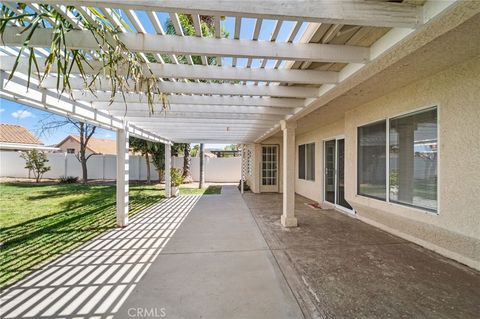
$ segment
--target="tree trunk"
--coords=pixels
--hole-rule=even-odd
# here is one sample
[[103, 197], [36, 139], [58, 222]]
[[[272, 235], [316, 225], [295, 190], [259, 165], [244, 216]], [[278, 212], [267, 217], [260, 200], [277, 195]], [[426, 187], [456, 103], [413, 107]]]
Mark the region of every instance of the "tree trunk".
[[87, 161], [86, 154], [85, 136], [84, 138], [85, 130], [85, 125], [84, 123], [80, 123], [80, 127], [79, 131], [80, 135], [80, 159], [82, 170], [82, 183], [85, 184], [88, 182]]
[[204, 187], [205, 178], [204, 165], [204, 144], [200, 144], [200, 150], [199, 154], [200, 158], [200, 170], [199, 187], [200, 189]]
[[192, 183], [193, 179], [191, 175], [191, 160], [190, 153], [191, 149], [190, 144], [186, 143], [184, 149], [184, 154], [183, 173], [183, 179], [184, 179], [183, 183]]
[[82, 183], [85, 184], [88, 182], [87, 162], [85, 156], [85, 150], [83, 150], [80, 155], [82, 170]]
[[151, 174], [150, 167], [149, 154], [147, 153], [145, 153], [146, 165], [147, 165], [146, 170], [147, 168], [147, 184], [150, 184], [151, 182]]

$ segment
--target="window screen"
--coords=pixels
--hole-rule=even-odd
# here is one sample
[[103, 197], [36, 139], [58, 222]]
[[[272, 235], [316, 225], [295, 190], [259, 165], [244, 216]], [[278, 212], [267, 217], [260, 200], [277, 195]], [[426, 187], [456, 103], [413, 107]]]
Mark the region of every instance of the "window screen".
[[363, 126], [358, 128], [358, 175], [357, 179], [358, 185], [358, 194], [386, 200], [386, 121], [376, 123]]
[[396, 118], [390, 120], [389, 141], [390, 148], [389, 153], [389, 197], [391, 201], [428, 209], [433, 210], [437, 210], [437, 152], [438, 148], [437, 133], [437, 109], [436, 108]]

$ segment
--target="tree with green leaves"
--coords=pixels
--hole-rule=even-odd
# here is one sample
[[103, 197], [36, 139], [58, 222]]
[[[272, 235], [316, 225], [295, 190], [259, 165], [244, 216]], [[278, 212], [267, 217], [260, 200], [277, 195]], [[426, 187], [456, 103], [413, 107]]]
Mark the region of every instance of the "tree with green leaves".
[[41, 151], [36, 150], [22, 152], [21, 156], [26, 162], [25, 168], [32, 172], [34, 176], [37, 184], [39, 182], [44, 173], [48, 172], [52, 168], [46, 165], [49, 161], [46, 153]]
[[131, 136], [129, 139], [129, 143], [130, 149], [134, 152], [139, 153], [144, 157], [145, 157], [147, 173], [147, 184], [151, 184], [151, 180], [150, 159], [152, 151], [152, 142], [142, 139]]
[[237, 144], [231, 144], [226, 146], [225, 145], [224, 150], [229, 151], [238, 151], [239, 149], [239, 145]]
[[152, 160], [152, 163], [156, 169], [158, 173], [159, 179], [159, 184], [162, 181], [165, 169], [165, 145], [161, 143], [152, 143], [150, 148], [150, 152]]
[[191, 157], [195, 157], [198, 156], [200, 146], [201, 145], [197, 144], [195, 145], [191, 148], [190, 155]]
[[[200, 15], [200, 22], [201, 32], [203, 37], [214, 37], [215, 33], [215, 27], [214, 20], [213, 16], [208, 16]], [[196, 32], [191, 15], [183, 14], [179, 14], [178, 16], [180, 24], [182, 28], [184, 35], [189, 36], [196, 36]], [[171, 35], [175, 35], [176, 31], [171, 19], [167, 19], [167, 26], [165, 32]], [[217, 65], [216, 57], [209, 56], [207, 59], [209, 65]], [[192, 60], [194, 64], [202, 64], [201, 56], [192, 56]], [[186, 64], [188, 63], [186, 56], [180, 55], [176, 57], [178, 58], [179, 63]], [[163, 56], [165, 62], [169, 63], [173, 62], [169, 56]], [[228, 37], [228, 34], [222, 27], [221, 32], [223, 37]]]

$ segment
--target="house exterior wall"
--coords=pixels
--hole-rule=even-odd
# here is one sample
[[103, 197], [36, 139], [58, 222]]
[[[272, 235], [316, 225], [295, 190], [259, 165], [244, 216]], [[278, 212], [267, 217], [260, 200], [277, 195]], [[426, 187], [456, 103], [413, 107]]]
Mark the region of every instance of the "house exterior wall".
[[[443, 71], [364, 104], [356, 106], [343, 114], [343, 119], [314, 129], [296, 136], [296, 193], [323, 204], [324, 162], [323, 141], [340, 136], [345, 136], [345, 197], [356, 213], [357, 218], [480, 270], [480, 195], [480, 107], [480, 56], [462, 64], [453, 66]], [[439, 144], [438, 177], [438, 212], [434, 213], [419, 209], [357, 195], [357, 130], [359, 126], [432, 106], [438, 106]], [[315, 142], [315, 181], [298, 180], [298, 145]], [[272, 143], [269, 139], [261, 144]]]
[[[480, 57], [443, 71], [431, 77], [361, 106], [347, 113], [345, 117], [346, 149], [346, 198], [355, 209], [360, 218], [413, 240], [443, 254], [480, 269], [480, 179], [480, 77]], [[439, 185], [438, 202], [439, 207], [438, 214], [429, 213], [422, 210], [384, 202], [356, 195], [357, 156], [357, 127], [372, 121], [435, 105], [438, 107], [439, 141], [438, 181]]]
[[[80, 150], [80, 144], [76, 141], [70, 138], [60, 145], [56, 146], [60, 149], [60, 152], [67, 152], [67, 148], [68, 149], [72, 148], [75, 149], [75, 153], [73, 154], [78, 154]], [[86, 154], [88, 155], [92, 153], [87, 147]]]
[[[307, 133], [296, 136], [296, 163], [295, 167], [296, 177], [296, 183], [295, 188], [297, 193], [308, 198], [313, 199], [319, 202], [323, 202], [324, 178], [323, 180], [324, 172], [324, 155], [323, 142], [326, 140], [338, 137], [344, 135], [344, 120], [340, 120], [325, 126], [323, 126]], [[313, 181], [299, 179], [298, 164], [299, 153], [298, 152], [298, 145], [307, 144], [309, 143], [315, 143], [315, 180]]]

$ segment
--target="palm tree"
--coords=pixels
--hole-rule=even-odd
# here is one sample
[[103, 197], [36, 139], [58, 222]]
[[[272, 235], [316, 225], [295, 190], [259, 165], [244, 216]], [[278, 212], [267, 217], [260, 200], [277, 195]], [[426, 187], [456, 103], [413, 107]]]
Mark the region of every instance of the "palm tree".
[[184, 147], [184, 154], [183, 173], [183, 182], [186, 183], [192, 183], [193, 179], [191, 175], [191, 154], [190, 156], [191, 149], [191, 145], [187, 143], [186, 143]]

